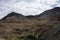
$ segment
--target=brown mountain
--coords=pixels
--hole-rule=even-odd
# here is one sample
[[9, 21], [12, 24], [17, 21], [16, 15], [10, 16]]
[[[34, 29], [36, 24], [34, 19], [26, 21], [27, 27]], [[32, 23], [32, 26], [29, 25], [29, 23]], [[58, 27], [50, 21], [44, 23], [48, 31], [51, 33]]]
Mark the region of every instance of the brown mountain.
[[[39, 15], [33, 16], [32, 15], [28, 16], [24, 16], [20, 14], [13, 12], [9, 14], [2, 19], [1, 18], [0, 25], [0, 40], [60, 40], [60, 18], [59, 20], [60, 16], [60, 8], [58, 7], [51, 9], [44, 12]], [[32, 19], [32, 20], [31, 21], [31, 19]], [[40, 20], [39, 21], [39, 19], [40, 19]], [[43, 19], [43, 20], [42, 21], [42, 19]], [[51, 21], [52, 20], [54, 21]]]

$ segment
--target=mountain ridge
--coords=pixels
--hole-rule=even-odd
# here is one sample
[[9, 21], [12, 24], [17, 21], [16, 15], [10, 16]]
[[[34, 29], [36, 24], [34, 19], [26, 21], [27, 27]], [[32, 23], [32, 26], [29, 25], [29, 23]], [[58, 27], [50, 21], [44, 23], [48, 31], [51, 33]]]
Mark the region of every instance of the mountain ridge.
[[[45, 11], [38, 15], [32, 16], [34, 15], [25, 16], [21, 14], [14, 12], [12, 12], [3, 18], [1, 19], [5, 19], [11, 17], [11, 18], [14, 17], [18, 19], [18, 18], [27, 19], [25, 18], [30, 19], [35, 19], [33, 18], [40, 19], [47, 19], [51, 20], [49, 19], [54, 20], [52, 19], [56, 20], [54, 19], [55, 17], [57, 21], [58, 18], [60, 18], [60, 7], [55, 7], [55, 8], [48, 10]], [[59, 20], [60, 20], [60, 19], [59, 19]]]
[[[39, 17], [40, 19], [55, 20], [55, 19], [57, 20], [60, 21], [59, 17], [60, 18], [60, 7], [55, 7], [56, 8], [50, 9], [50, 10], [47, 10], [40, 14], [40, 15], [36, 16]], [[40, 16], [40, 17], [39, 16]]]

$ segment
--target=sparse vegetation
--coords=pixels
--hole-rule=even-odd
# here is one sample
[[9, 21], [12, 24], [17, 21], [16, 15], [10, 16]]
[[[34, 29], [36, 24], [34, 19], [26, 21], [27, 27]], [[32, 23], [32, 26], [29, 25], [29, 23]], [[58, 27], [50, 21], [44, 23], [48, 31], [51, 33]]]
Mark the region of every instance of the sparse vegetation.
[[[59, 32], [54, 33], [55, 31], [60, 31], [58, 30], [59, 29], [59, 26], [58, 26], [60, 23], [59, 21], [39, 20], [39, 21], [35, 20], [34, 21], [33, 20], [31, 21], [31, 20], [28, 20], [28, 21], [25, 20], [25, 21], [22, 20], [21, 22], [18, 23], [15, 23], [16, 21], [12, 23], [10, 21], [9, 23], [6, 23], [6, 22], [0, 22], [0, 25], [1, 25], [1, 23], [2, 23], [3, 27], [0, 28], [1, 31], [4, 31], [4, 33], [1, 35], [4, 36], [6, 40], [49, 40], [50, 39], [51, 40], [51, 36], [53, 36], [54, 38], [52, 38], [52, 39], [55, 39], [56, 37], [58, 37], [59, 34]], [[57, 35], [53, 35], [53, 34], [57, 34]], [[5, 34], [5, 35], [3, 35], [3, 34]], [[57, 25], [55, 26], [55, 25]], [[55, 27], [57, 27], [55, 28]], [[35, 35], [33, 36], [33, 35]], [[56, 28], [57, 28], [57, 29]], [[6, 38], [7, 37], [7, 38]]]

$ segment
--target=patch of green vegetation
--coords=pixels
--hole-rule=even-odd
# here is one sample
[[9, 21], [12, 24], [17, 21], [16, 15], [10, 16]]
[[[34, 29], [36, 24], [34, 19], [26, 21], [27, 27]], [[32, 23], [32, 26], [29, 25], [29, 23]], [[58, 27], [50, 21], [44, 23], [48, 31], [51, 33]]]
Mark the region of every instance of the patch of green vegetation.
[[36, 40], [36, 37], [31, 35], [29, 35], [24, 39], [27, 40]]
[[37, 38], [36, 37], [32, 35], [27, 35], [29, 36], [24, 36], [23, 38], [23, 36], [18, 39], [20, 40], [36, 40]]

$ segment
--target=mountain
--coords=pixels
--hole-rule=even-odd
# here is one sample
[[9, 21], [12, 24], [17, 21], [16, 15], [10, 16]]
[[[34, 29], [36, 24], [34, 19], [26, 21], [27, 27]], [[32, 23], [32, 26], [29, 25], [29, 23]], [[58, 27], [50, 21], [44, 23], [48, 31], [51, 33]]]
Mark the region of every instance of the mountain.
[[55, 8], [45, 11], [39, 15], [35, 16], [38, 17], [40, 19], [44, 19], [51, 20], [55, 20], [60, 21], [60, 7], [55, 7]]
[[31, 15], [25, 16], [21, 14], [14, 12], [9, 13], [8, 15], [1, 19], [2, 20], [10, 20], [15, 19], [16, 20], [27, 19], [32, 19], [37, 18], [35, 16]]
[[[45, 11], [39, 15], [33, 16], [34, 15], [25, 16], [21, 14], [19, 14], [15, 12], [9, 13], [8, 15], [1, 19], [0, 24], [0, 40], [60, 40], [60, 8], [58, 7], [48, 10]], [[52, 21], [49, 20], [54, 20]], [[31, 19], [32, 19], [32, 20], [31, 21]], [[42, 21], [42, 19], [43, 19], [43, 20]]]
[[2, 20], [9, 19], [24, 19], [25, 18], [24, 15], [14, 12], [9, 13], [8, 15], [3, 18], [2, 19]]
[[55, 21], [53, 20], [60, 21], [59, 17], [60, 19], [60, 7], [55, 7], [55, 8], [48, 10], [47, 10], [42, 13], [38, 15], [32, 16], [34, 15], [25, 16], [21, 14], [13, 12], [9, 13], [8, 15], [3, 18], [2, 19], [2, 20], [7, 19], [42, 19], [47, 20], [51, 20]]

